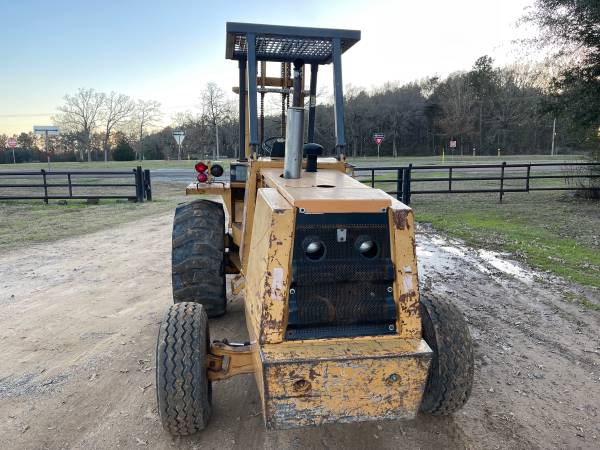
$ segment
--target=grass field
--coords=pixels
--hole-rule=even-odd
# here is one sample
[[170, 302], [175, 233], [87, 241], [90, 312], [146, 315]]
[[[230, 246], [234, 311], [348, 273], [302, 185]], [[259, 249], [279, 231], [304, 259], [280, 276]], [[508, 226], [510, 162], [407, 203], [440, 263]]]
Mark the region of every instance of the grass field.
[[[40, 201], [16, 201], [0, 202], [0, 253], [26, 245], [37, 244], [92, 232], [108, 228], [139, 219], [151, 215], [173, 211], [178, 202], [185, 201], [184, 187], [173, 184], [164, 184], [156, 183], [153, 189], [155, 201], [142, 203], [134, 203], [126, 201], [103, 200], [96, 204], [89, 204], [84, 201], [71, 200], [61, 203], [53, 200], [47, 205]], [[139, 230], [142, 238], [144, 230]]]
[[435, 197], [428, 195], [413, 197], [412, 205], [418, 222], [431, 224], [433, 228], [464, 240], [471, 245], [510, 253], [534, 268], [545, 270], [582, 284], [600, 288], [600, 207], [599, 202], [575, 198], [572, 193], [550, 192], [533, 192], [507, 195], [501, 205], [494, 194], [448, 195]]
[[439, 156], [425, 157], [401, 156], [396, 158], [384, 157], [378, 158], [374, 157], [358, 158], [348, 158], [349, 162], [358, 167], [381, 166], [395, 166], [399, 165], [404, 166], [411, 163], [414, 165], [430, 165], [475, 164], [497, 164], [504, 161], [509, 162], [521, 163], [534, 162], [567, 162], [582, 161], [586, 158], [581, 155], [558, 155], [553, 157], [549, 155], [508, 155], [499, 157], [495, 156], [479, 156], [475, 157], [469, 156], [458, 156], [448, 156], [443, 159]]
[[[383, 157], [379, 159], [375, 157], [359, 158], [348, 158], [349, 162], [357, 166], [393, 165], [422, 164], [445, 164], [498, 163], [503, 161], [512, 162], [539, 162], [543, 161], [552, 162], [569, 162], [583, 160], [583, 155], [560, 155], [553, 157], [546, 155], [508, 155], [503, 157], [481, 156], [477, 157], [465, 156], [446, 157], [443, 161], [441, 157], [424, 157], [404, 156], [395, 158]], [[102, 161], [92, 162], [61, 162], [51, 163], [51, 170], [84, 169], [92, 170], [109, 169], [129, 169], [140, 165], [144, 168], [151, 169], [161, 169], [192, 168], [197, 160], [184, 160], [180, 161], [174, 160], [167, 161], [163, 160], [146, 160], [144, 161], [127, 161], [121, 162], [111, 161], [107, 163]], [[0, 171], [31, 170], [48, 169], [48, 163], [24, 163], [20, 164], [0, 164]], [[222, 164], [227, 168], [232, 159], [222, 159]]]

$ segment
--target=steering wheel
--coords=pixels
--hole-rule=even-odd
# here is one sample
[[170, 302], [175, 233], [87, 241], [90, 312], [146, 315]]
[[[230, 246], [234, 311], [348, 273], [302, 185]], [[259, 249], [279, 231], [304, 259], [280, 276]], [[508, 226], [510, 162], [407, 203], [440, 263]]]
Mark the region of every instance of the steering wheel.
[[262, 143], [263, 156], [270, 156], [273, 149], [273, 145], [277, 140], [284, 139], [283, 137], [279, 136], [275, 136], [267, 139]]

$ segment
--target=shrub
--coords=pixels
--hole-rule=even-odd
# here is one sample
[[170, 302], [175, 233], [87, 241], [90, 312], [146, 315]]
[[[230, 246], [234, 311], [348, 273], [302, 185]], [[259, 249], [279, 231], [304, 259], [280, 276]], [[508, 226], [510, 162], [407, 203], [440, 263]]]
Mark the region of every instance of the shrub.
[[112, 151], [112, 156], [113, 160], [118, 161], [131, 161], [135, 159], [135, 152], [129, 143], [122, 139]]

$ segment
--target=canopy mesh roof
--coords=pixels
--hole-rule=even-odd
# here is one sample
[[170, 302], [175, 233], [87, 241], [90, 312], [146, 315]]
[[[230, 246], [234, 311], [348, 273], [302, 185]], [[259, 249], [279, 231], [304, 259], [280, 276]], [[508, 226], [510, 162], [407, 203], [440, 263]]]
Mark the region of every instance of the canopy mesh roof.
[[360, 31], [316, 28], [288, 27], [255, 24], [227, 23], [227, 59], [245, 59], [247, 54], [247, 33], [253, 33], [256, 37], [256, 60], [275, 61], [292, 61], [300, 58], [306, 62], [321, 63], [329, 63], [332, 59], [333, 39], [340, 38], [342, 53], [349, 48], [360, 39]]

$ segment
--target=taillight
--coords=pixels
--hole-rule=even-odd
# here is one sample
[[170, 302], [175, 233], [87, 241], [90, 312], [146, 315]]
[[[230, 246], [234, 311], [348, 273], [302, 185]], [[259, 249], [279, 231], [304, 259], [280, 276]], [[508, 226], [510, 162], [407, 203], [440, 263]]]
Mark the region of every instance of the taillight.
[[199, 162], [195, 164], [195, 169], [198, 173], [197, 178], [198, 182], [202, 183], [207, 182], [208, 178], [208, 174], [206, 173], [208, 169], [208, 165], [202, 162]]
[[195, 166], [195, 170], [200, 173], [205, 173], [208, 168], [208, 167], [205, 163], [201, 162], [197, 162]]

